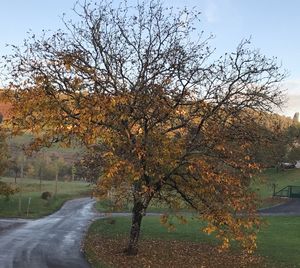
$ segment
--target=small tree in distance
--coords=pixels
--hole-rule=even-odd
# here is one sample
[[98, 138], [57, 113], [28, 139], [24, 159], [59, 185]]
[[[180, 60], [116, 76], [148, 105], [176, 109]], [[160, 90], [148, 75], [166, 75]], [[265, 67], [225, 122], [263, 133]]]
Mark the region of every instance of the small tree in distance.
[[1, 176], [7, 167], [9, 162], [8, 159], [8, 153], [7, 144], [6, 137], [7, 139], [7, 134], [2, 128], [1, 123], [0, 126], [0, 174]]
[[255, 235], [259, 221], [256, 215], [255, 198], [249, 187], [252, 175], [259, 169], [253, 158], [252, 144], [265, 144], [269, 141], [268, 137], [261, 137], [258, 130], [263, 127], [260, 119], [275, 106], [281, 104], [281, 93], [279, 85], [285, 75], [280, 73], [275, 59], [266, 58], [257, 50], [251, 49], [249, 41], [245, 40], [240, 43], [235, 51], [216, 60], [209, 46], [209, 38], [204, 38], [202, 32], [197, 32], [198, 13], [186, 9], [179, 11], [164, 6], [157, 0], [130, 7], [124, 2], [117, 8], [103, 0], [96, 4], [88, 3], [76, 6], [75, 11], [80, 16], [81, 22], [66, 21], [67, 32], [59, 31], [51, 36], [38, 39], [34, 36], [26, 41], [23, 48], [16, 47], [13, 55], [6, 58], [12, 78], [7, 95], [13, 106], [14, 115], [12, 125], [15, 134], [28, 129], [37, 136], [33, 148], [48, 146], [57, 141], [69, 144], [75, 137], [88, 146], [98, 143], [98, 161], [101, 166], [101, 177], [97, 184], [96, 194], [104, 199], [112, 188], [119, 197], [131, 196], [133, 204], [132, 219], [129, 241], [125, 251], [129, 255], [136, 254], [142, 219], [151, 201], [157, 199], [175, 208], [181, 205], [192, 208], [199, 214], [199, 218], [208, 221], [206, 232], [216, 232], [217, 237], [221, 239], [223, 247], [227, 248], [231, 240], [238, 240], [243, 247], [251, 251], [255, 246]]

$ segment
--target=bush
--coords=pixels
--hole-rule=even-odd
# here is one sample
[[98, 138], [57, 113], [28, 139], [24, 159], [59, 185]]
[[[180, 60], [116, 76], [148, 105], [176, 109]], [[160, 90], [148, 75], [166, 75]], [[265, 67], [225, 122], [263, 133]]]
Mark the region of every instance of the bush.
[[14, 194], [19, 191], [19, 188], [15, 186], [8, 184], [4, 182], [0, 181], [0, 195], [1, 195], [5, 196], [8, 201], [10, 197], [10, 196]]
[[51, 198], [52, 196], [51, 192], [45, 191], [47, 192], [43, 192], [41, 195], [41, 198], [45, 200], [47, 200]]

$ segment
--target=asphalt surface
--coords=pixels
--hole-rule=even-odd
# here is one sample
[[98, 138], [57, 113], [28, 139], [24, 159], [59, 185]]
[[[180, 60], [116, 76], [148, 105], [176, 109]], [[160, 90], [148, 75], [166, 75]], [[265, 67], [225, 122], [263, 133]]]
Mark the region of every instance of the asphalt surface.
[[268, 208], [258, 210], [261, 215], [268, 216], [268, 215], [273, 216], [285, 216], [300, 215], [300, 199], [298, 198], [295, 198], [291, 199], [287, 199], [287, 201], [285, 203]]
[[23, 220], [0, 220], [0, 228], [2, 225], [2, 231], [0, 230], [0, 268], [83, 268], [90, 267], [80, 250], [81, 246], [81, 241], [88, 226], [97, 215], [93, 210], [93, 205], [95, 201], [89, 198], [83, 198], [66, 202], [60, 210], [49, 216], [36, 220], [29, 221]]

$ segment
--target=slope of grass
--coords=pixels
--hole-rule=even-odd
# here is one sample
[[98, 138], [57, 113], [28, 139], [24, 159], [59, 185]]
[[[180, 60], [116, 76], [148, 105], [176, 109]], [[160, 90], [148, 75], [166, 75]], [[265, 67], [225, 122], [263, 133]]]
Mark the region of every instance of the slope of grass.
[[[57, 194], [48, 200], [43, 200], [41, 197], [41, 193], [47, 191], [51, 192], [53, 194], [55, 191], [55, 181], [42, 181], [42, 186], [40, 189], [40, 182], [37, 180], [24, 178], [26, 179], [18, 179], [17, 184], [21, 191], [12, 196], [7, 201], [5, 197], [0, 196], [0, 217], [13, 217], [32, 218], [36, 218], [50, 214], [60, 208], [65, 201], [75, 198], [89, 195], [91, 190], [89, 184], [81, 182], [58, 182]], [[14, 179], [10, 178], [3, 178], [2, 181], [10, 183], [14, 183]], [[19, 209], [20, 199], [21, 201], [21, 210]]]
[[300, 186], [300, 169], [291, 169], [277, 172], [276, 169], [267, 169], [264, 171], [258, 176], [259, 178], [253, 185], [253, 187], [259, 194], [262, 198], [272, 196], [273, 192], [273, 184], [277, 185], [276, 186], [276, 191], [278, 191], [284, 187], [289, 185], [293, 185]]
[[[159, 216], [146, 216], [143, 220], [140, 239], [155, 239], [174, 240], [172, 239], [181, 240], [186, 240], [196, 242], [203, 242], [216, 243], [217, 240], [201, 231], [206, 225], [190, 217], [188, 224], [179, 224], [178, 220], [175, 217], [173, 221], [176, 227], [176, 231], [170, 231], [164, 226], [160, 224]], [[89, 232], [93, 234], [101, 233], [104, 236], [111, 237], [128, 236], [131, 223], [131, 217], [118, 217], [107, 220], [100, 220], [93, 223], [90, 228]]]
[[[95, 206], [96, 210], [97, 210], [102, 213], [121, 212], [128, 212], [128, 213], [132, 212], [133, 205], [134, 204], [130, 203], [127, 204], [122, 207], [114, 207], [114, 203], [107, 199], [105, 200], [101, 200], [97, 202]], [[172, 213], [173, 211], [165, 204], [159, 203], [159, 202], [155, 200], [153, 201], [152, 201], [147, 209], [148, 214], [149, 213]], [[187, 209], [180, 209], [180, 212], [187, 212]]]
[[260, 232], [258, 238], [258, 253], [268, 257], [286, 264], [286, 267], [300, 267], [300, 241], [299, 237], [300, 223], [300, 217], [292, 216], [284, 216], [280, 217], [265, 217], [268, 226], [263, 228]]
[[[300, 217], [268, 217], [264, 219], [269, 223], [260, 230], [258, 238], [258, 249], [255, 255], [264, 257], [263, 265], [253, 267], [268, 267], [272, 268], [281, 267], [300, 267], [300, 240], [298, 237], [300, 225]], [[163, 240], [167, 244], [171, 241], [177, 240], [178, 242], [208, 244], [214, 246], [218, 243], [213, 235], [204, 234], [201, 230], [206, 224], [190, 218], [188, 224], [180, 224], [175, 220], [176, 226], [176, 230], [171, 232], [159, 223], [159, 216], [148, 216], [143, 219], [141, 234], [141, 241], [147, 245], [147, 243], [151, 244], [154, 240], [159, 241]], [[125, 244], [123, 244], [128, 235], [131, 222], [130, 217], [117, 217], [119, 218], [102, 219], [95, 222], [90, 227], [87, 238], [89, 240], [98, 236], [100, 237], [99, 241], [103, 239], [113, 242], [114, 240], [119, 241], [119, 250], [121, 251]], [[99, 260], [96, 255], [91, 249], [86, 247], [86, 253], [95, 267], [103, 267], [103, 261]], [[236, 248], [227, 254], [236, 254]], [[90, 242], [86, 240], [86, 245]]]

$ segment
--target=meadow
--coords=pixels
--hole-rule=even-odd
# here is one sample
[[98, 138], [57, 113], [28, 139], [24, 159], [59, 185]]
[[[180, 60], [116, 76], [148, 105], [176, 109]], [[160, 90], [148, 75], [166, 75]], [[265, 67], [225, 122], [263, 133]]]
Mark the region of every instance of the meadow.
[[[279, 267], [300, 267], [300, 240], [298, 235], [300, 227], [300, 217], [266, 217], [262, 219], [266, 222], [262, 227], [258, 235], [257, 248], [255, 255], [263, 260], [258, 267], [268, 267], [272, 268]], [[205, 234], [200, 230], [206, 225], [190, 217], [187, 224], [181, 224], [174, 219], [176, 226], [176, 230], [170, 231], [160, 223], [158, 216], [148, 216], [144, 218], [141, 233], [141, 240], [150, 246], [155, 241], [177, 241], [183, 243], [186, 248], [191, 243], [197, 243], [216, 247], [218, 243], [214, 236]], [[99, 220], [93, 223], [89, 230], [88, 236], [89, 240], [93, 240], [93, 247], [89, 246], [90, 241], [86, 241], [86, 246], [85, 248], [88, 258], [92, 263], [94, 267], [101, 267], [105, 266], [105, 262], [97, 257], [96, 247], [97, 243], [104, 244], [107, 239], [110, 243], [115, 240], [121, 241], [118, 245], [120, 251], [125, 244], [130, 226], [130, 217], [118, 217]], [[237, 254], [236, 249], [234, 246], [232, 251], [228, 253], [228, 256]], [[148, 251], [147, 247], [144, 251]], [[107, 258], [108, 262], [111, 259]]]
[[[40, 188], [40, 181], [36, 179], [23, 178], [23, 179], [18, 178], [17, 182], [20, 192], [7, 199], [3, 196], [0, 196], [0, 217], [10, 217], [33, 218], [38, 218], [53, 213], [61, 207], [65, 201], [76, 198], [90, 195], [91, 187], [89, 183], [75, 181], [73, 182], [66, 182], [58, 181], [57, 188], [57, 192], [55, 195], [55, 181], [43, 180]], [[41, 193], [47, 191], [52, 193], [52, 197], [47, 200], [41, 199]], [[2, 178], [1, 181], [14, 184], [14, 178]]]
[[[94, 267], [124, 267], [124, 265], [132, 267], [172, 267], [172, 263], [181, 267], [198, 267], [199, 263], [205, 267], [268, 267], [272, 268], [291, 267], [300, 267], [300, 239], [299, 235], [300, 223], [300, 217], [294, 216], [286, 216], [266, 217], [262, 218], [263, 222], [258, 234], [257, 243], [257, 249], [251, 263], [245, 264], [243, 259], [239, 254], [235, 245], [229, 252], [221, 254], [217, 250], [218, 242], [213, 235], [207, 235], [201, 231], [206, 223], [195, 220], [190, 214], [187, 224], [181, 224], [174, 218], [173, 222], [177, 229], [172, 231], [161, 225], [159, 216], [148, 216], [143, 219], [141, 234], [140, 253], [138, 258], [125, 256], [121, 253], [126, 244], [131, 223], [130, 217], [117, 217], [98, 220], [91, 225], [85, 241], [85, 254]], [[300, 170], [296, 169], [279, 172], [273, 169], [263, 171], [251, 186], [258, 194], [261, 199], [262, 206], [272, 205], [273, 184], [279, 190], [288, 185], [300, 185]], [[107, 203], [101, 202], [97, 204], [98, 211], [107, 211]], [[273, 203], [286, 201], [281, 199]], [[162, 207], [156, 211], [165, 211]], [[231, 263], [233, 258], [235, 262]]]

